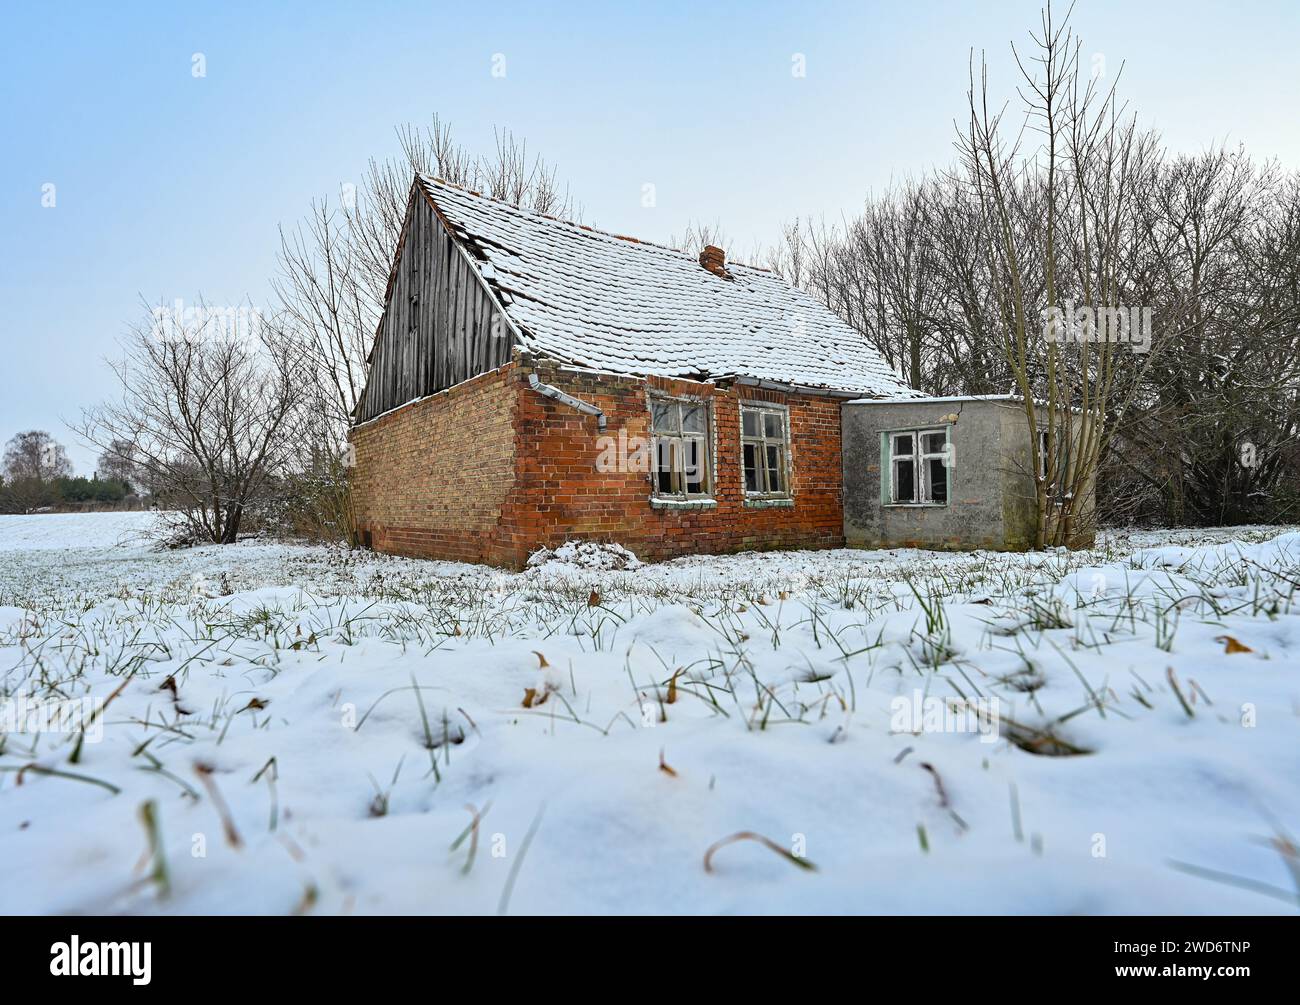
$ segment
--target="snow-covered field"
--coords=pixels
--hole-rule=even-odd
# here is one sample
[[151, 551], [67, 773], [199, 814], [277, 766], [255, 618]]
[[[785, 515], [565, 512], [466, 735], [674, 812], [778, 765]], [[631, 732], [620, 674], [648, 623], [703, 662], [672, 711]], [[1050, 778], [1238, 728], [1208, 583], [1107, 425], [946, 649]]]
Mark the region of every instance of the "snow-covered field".
[[[475, 913], [864, 912], [1297, 912], [1300, 899], [1300, 705], [1300, 533], [1281, 528], [1109, 534], [1094, 552], [1011, 555], [849, 551], [701, 557], [627, 570], [589, 570], [554, 561], [521, 573], [255, 542], [181, 552], [154, 552], [146, 542], [147, 513], [0, 518], [0, 727], [0, 910], [7, 912]], [[76, 731], [25, 732], [43, 714]]]

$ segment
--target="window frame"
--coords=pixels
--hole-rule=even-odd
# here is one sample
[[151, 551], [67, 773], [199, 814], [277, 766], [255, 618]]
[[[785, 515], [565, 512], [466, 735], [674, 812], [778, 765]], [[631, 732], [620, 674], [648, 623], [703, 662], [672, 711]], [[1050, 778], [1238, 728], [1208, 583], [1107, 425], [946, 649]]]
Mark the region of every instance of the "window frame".
[[[652, 392], [647, 392], [647, 407], [649, 422], [651, 501], [660, 503], [683, 505], [695, 505], [715, 502], [716, 477], [714, 467], [714, 415], [710, 398]], [[660, 440], [672, 441], [679, 445], [680, 462], [673, 474], [680, 480], [681, 491], [665, 491], [660, 488]], [[685, 445], [688, 441], [697, 443], [703, 459], [704, 492], [688, 492], [685, 465]], [[655, 405], [673, 405], [676, 421], [676, 431], [666, 431], [655, 428]], [[702, 408], [704, 413], [704, 430], [700, 432], [684, 430], [681, 410], [693, 407]]]
[[[793, 499], [792, 472], [792, 452], [789, 407], [781, 403], [747, 399], [739, 401], [739, 437], [740, 441], [739, 476], [742, 493], [747, 501], [788, 500]], [[769, 467], [766, 462], [768, 444], [776, 445], [780, 450], [780, 463], [779, 468], [783, 487], [773, 491], [767, 483]], [[756, 472], [760, 475], [761, 488], [752, 491], [746, 484], [745, 463], [745, 449], [747, 445], [754, 445], [758, 451]], [[781, 440], [774, 440], [766, 435], [766, 425], [762, 417], [767, 414], [777, 415], [781, 424]], [[745, 411], [752, 411], [760, 416], [758, 436], [745, 435]]]
[[1037, 430], [1038, 440], [1038, 477], [1046, 486], [1048, 500], [1059, 502], [1063, 500], [1070, 481], [1070, 465], [1072, 460], [1068, 437], [1062, 435], [1062, 427], [1056, 426], [1053, 437], [1056, 441], [1055, 478], [1048, 483], [1049, 436], [1047, 426], [1039, 426]]
[[[929, 508], [950, 506], [953, 489], [951, 454], [951, 424], [940, 426], [919, 426], [885, 430], [881, 432], [883, 457], [881, 466], [882, 484], [882, 505], [896, 507]], [[913, 483], [916, 496], [911, 500], [899, 500], [897, 465], [909, 461], [913, 464]], [[945, 497], [941, 500], [934, 500], [928, 461], [939, 459], [945, 471]], [[939, 451], [923, 451], [923, 437], [934, 434], [944, 435], [944, 447]], [[901, 455], [896, 449], [896, 439], [902, 436], [912, 436], [913, 446], [910, 452]]]

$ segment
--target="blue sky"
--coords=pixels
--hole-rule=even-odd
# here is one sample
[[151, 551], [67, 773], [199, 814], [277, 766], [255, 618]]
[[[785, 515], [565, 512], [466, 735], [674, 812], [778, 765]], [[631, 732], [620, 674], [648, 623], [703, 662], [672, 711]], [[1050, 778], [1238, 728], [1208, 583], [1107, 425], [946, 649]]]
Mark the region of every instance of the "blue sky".
[[[468, 147], [491, 146], [493, 125], [508, 126], [554, 163], [593, 224], [659, 241], [683, 232], [688, 220], [720, 221], [736, 256], [774, 240], [783, 221], [812, 214], [837, 219], [895, 178], [949, 162], [971, 48], [987, 50], [1005, 94], [1012, 82], [1008, 44], [1038, 25], [1037, 2], [679, 3], [615, 4], [315, 3], [19, 4], [9, 0], [0, 42], [0, 104], [4, 141], [0, 187], [0, 444], [22, 428], [45, 428], [66, 444], [80, 473], [91, 472], [94, 454], [78, 446], [64, 422], [115, 390], [105, 360], [145, 299], [230, 305], [266, 299], [280, 224], [295, 223], [311, 198], [360, 180], [367, 158], [395, 153], [394, 126], [441, 114]], [[1171, 149], [1193, 151], [1226, 141], [1300, 168], [1300, 4], [1079, 0], [1074, 20], [1088, 54], [1101, 53], [1111, 74], [1126, 60], [1122, 90], [1143, 123], [1160, 129]], [[656, 207], [641, 206], [644, 184], [655, 185]], [[790, 73], [796, 52], [806, 58], [806, 77]], [[490, 73], [497, 52], [505, 56], [505, 77]], [[196, 52], [206, 61], [206, 76], [191, 74]], [[56, 205], [41, 205], [51, 183]]]

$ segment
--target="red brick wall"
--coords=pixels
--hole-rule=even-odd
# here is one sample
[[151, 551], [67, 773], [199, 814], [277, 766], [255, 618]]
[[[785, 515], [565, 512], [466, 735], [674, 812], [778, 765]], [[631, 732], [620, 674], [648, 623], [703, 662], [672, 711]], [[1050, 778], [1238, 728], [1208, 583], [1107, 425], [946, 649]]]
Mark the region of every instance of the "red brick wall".
[[[835, 547], [843, 544], [839, 401], [831, 398], [781, 394], [737, 385], [726, 389], [689, 381], [626, 378], [539, 366], [538, 377], [603, 410], [608, 427], [602, 435], [595, 419], [527, 387], [527, 372], [513, 364], [386, 416], [355, 430], [358, 523], [378, 550], [521, 566], [536, 548], [574, 538], [619, 542], [649, 561], [685, 554], [802, 547]], [[711, 398], [713, 418], [714, 507], [705, 509], [655, 509], [650, 503], [651, 483], [645, 470], [598, 471], [603, 435], [617, 442], [621, 431], [630, 439], [650, 436], [646, 389]], [[745, 506], [740, 461], [739, 401], [749, 397], [786, 404], [790, 414], [792, 508]]]
[[350, 438], [356, 453], [356, 465], [352, 472], [354, 512], [358, 528], [375, 549], [393, 554], [497, 563], [513, 560], [502, 549], [499, 527], [503, 507], [515, 482], [515, 440], [513, 423], [518, 399], [514, 365], [510, 364], [398, 409], [354, 429]]
[[[608, 416], [605, 436], [650, 437], [646, 390], [711, 398], [714, 428], [714, 509], [655, 509], [650, 504], [651, 482], [645, 470], [599, 472], [600, 441], [595, 419], [527, 389], [520, 401], [517, 437], [519, 483], [503, 528], [516, 555], [572, 538], [617, 541], [649, 561], [685, 554], [804, 547], [833, 547], [843, 545], [839, 400], [827, 398], [778, 394], [737, 385], [724, 391], [711, 384], [651, 378], [643, 380], [541, 367], [538, 378], [600, 408]], [[744, 505], [738, 403], [747, 396], [787, 404], [790, 414], [793, 508], [755, 508]]]

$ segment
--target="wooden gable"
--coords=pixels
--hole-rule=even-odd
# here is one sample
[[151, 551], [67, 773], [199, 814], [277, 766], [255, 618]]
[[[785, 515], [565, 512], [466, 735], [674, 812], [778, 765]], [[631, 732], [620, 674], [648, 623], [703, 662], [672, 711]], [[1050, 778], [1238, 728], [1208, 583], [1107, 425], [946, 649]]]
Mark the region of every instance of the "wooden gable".
[[385, 306], [371, 352], [369, 378], [357, 408], [356, 421], [361, 423], [419, 398], [431, 395], [508, 362], [516, 340], [513, 329], [496, 299], [480, 277], [479, 266], [455, 238], [421, 186], [413, 186], [387, 291]]

